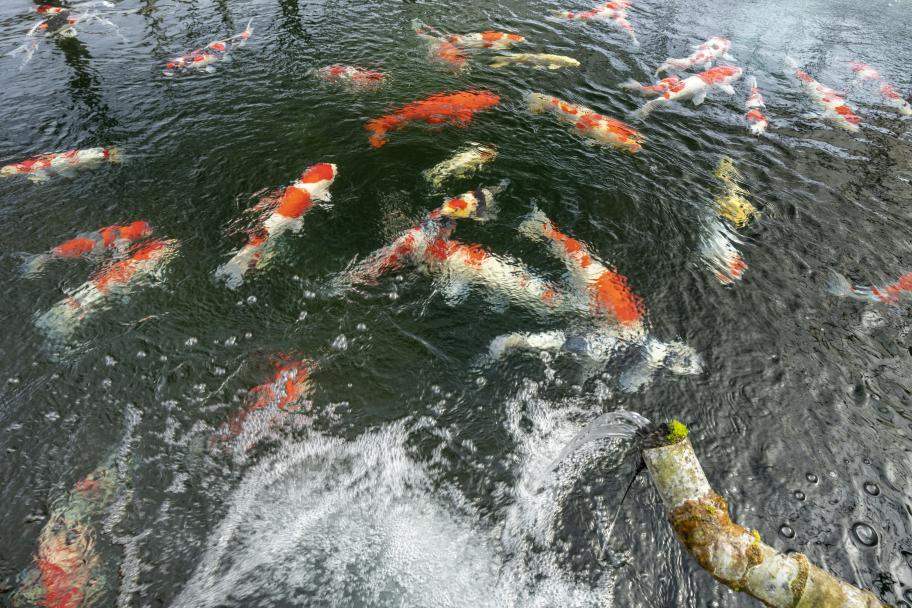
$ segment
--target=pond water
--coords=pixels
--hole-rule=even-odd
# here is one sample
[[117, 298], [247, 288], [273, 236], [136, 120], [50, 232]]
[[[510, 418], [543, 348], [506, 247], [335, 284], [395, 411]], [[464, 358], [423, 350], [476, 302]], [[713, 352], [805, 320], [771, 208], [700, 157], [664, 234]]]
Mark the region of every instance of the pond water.
[[[912, 333], [908, 305], [837, 297], [829, 289], [836, 271], [857, 284], [884, 286], [912, 269], [912, 150], [911, 121], [885, 105], [875, 84], [856, 80], [847, 63], [865, 60], [905, 95], [912, 91], [909, 1], [732, 2], [637, 0], [627, 12], [640, 46], [611, 22], [563, 21], [552, 11], [591, 9], [585, 1], [403, 2], [126, 0], [92, 9], [118, 27], [88, 19], [73, 38], [38, 38], [33, 54], [0, 57], [0, 165], [48, 152], [104, 146], [122, 149], [123, 161], [35, 183], [21, 176], [0, 179], [0, 283], [6, 294], [0, 313], [0, 603], [22, 597], [29, 566], [65, 512], [74, 532], [91, 538], [92, 568], [83, 605], [140, 606], [753, 606], [717, 584], [676, 544], [649, 478], [639, 475], [632, 442], [591, 425], [622, 409], [655, 420], [685, 421], [709, 478], [732, 505], [734, 517], [781, 550], [794, 550], [897, 606], [912, 606]], [[516, 228], [536, 208], [622, 276], [644, 304], [643, 327], [655, 345], [687, 344], [695, 354], [687, 370], [643, 369], [647, 347], [598, 360], [537, 348], [490, 358], [491, 341], [510, 332], [580, 332], [585, 313], [528, 306], [498, 285], [443, 280], [406, 265], [364, 284], [348, 286], [345, 273], [454, 195], [508, 180], [488, 221], [460, 220], [452, 237], [521, 263], [550, 285], [568, 285], [562, 261]], [[63, 332], [49, 332], [41, 316], [93, 275], [101, 261], [60, 259], [25, 277], [22, 262], [80, 233], [144, 219], [177, 249], [160, 270]], [[213, 272], [244, 244], [256, 218], [246, 210], [320, 161], [337, 164], [331, 203], [315, 206], [298, 232], [283, 233], [268, 262], [231, 290]], [[638, 122], [629, 116], [644, 98], [618, 85], [628, 79], [651, 83], [656, 66], [713, 36], [727, 36], [744, 75], [732, 97], [715, 87], [701, 106], [673, 102]], [[572, 56], [581, 65], [546, 71], [525, 66], [489, 67], [497, 51], [471, 51], [461, 73], [429, 60], [427, 43], [411, 27], [415, 18], [445, 32], [515, 31], [527, 39], [515, 51]], [[725, 190], [713, 173], [724, 156], [733, 160], [745, 195], [760, 213], [743, 229], [725, 228], [747, 266], [739, 280], [723, 285], [701, 257], [701, 244], [714, 224], [713, 200]], [[436, 92], [492, 90], [501, 101], [461, 126], [409, 126], [373, 149], [364, 123]], [[636, 155], [593, 143], [553, 115], [530, 113], [525, 97], [535, 90], [629, 122], [646, 139]], [[825, 121], [786, 63], [787, 55], [817, 80], [844, 94], [864, 123], [856, 134]], [[308, 399], [277, 413], [250, 409], [248, 391], [305, 360]], [[252, 19], [252, 37], [207, 70], [166, 78], [161, 70], [173, 57], [242, 31]], [[421, 174], [470, 142], [493, 144], [498, 156], [475, 174], [434, 187]], [[336, 62], [380, 70], [387, 76], [377, 90], [355, 91], [321, 81], [310, 71]], [[26, 0], [0, 2], [0, 33], [9, 52], [40, 18]], [[765, 136], [753, 136], [745, 120], [746, 75], [756, 76], [770, 124]], [[82, 480], [100, 465], [110, 492], [85, 498]]]

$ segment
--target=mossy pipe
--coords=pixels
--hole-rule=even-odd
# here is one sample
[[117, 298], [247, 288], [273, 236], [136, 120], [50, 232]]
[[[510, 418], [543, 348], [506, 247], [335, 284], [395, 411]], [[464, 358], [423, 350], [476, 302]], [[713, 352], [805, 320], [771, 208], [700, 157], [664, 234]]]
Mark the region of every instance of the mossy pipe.
[[644, 448], [642, 454], [649, 473], [662, 499], [669, 520], [679, 541], [705, 570], [720, 582], [737, 591], [744, 592], [773, 608], [880, 608], [884, 605], [872, 593], [859, 589], [811, 564], [805, 555], [798, 553], [784, 555], [761, 541], [759, 534], [732, 522], [725, 500], [713, 491], [688, 438], [686, 428], [677, 421], [667, 424], [658, 446]]

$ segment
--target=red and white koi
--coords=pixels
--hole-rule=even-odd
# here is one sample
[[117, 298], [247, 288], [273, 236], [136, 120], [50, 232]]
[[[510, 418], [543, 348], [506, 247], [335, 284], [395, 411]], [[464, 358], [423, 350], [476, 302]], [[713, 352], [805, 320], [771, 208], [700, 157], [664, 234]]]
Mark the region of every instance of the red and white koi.
[[695, 47], [695, 51], [689, 56], [685, 58], [667, 58], [664, 63], [659, 66], [655, 73], [657, 77], [662, 72], [672, 69], [688, 70], [696, 66], [708, 71], [714, 62], [720, 59], [733, 62], [736, 60], [729, 53], [731, 42], [727, 37], [712, 37], [705, 42]]
[[881, 80], [881, 76], [879, 72], [868, 64], [857, 60], [849, 62], [849, 67], [857, 79], [863, 81], [877, 81]]
[[755, 77], [751, 76], [748, 81], [748, 85], [751, 91], [745, 103], [748, 110], [745, 117], [749, 124], [751, 132], [756, 135], [760, 135], [764, 133], [769, 123], [768, 119], [758, 108], [765, 108], [765, 104], [762, 96], [757, 86], [757, 82]]
[[520, 233], [533, 240], [547, 242], [551, 252], [567, 266], [574, 289], [586, 300], [588, 314], [597, 324], [617, 327], [629, 336], [642, 335], [644, 331], [644, 320], [645, 310], [642, 300], [631, 291], [627, 278], [610, 269], [590, 252], [584, 243], [561, 232], [541, 210], [535, 210], [518, 228]]
[[154, 239], [135, 248], [127, 258], [114, 262], [97, 273], [88, 281], [76, 289], [67, 297], [38, 318], [36, 325], [54, 336], [64, 336], [73, 331], [78, 324], [112, 298], [120, 296], [126, 296], [138, 285], [160, 272], [175, 255], [177, 250], [176, 240]]
[[904, 274], [892, 283], [881, 286], [869, 285], [865, 286], [852, 284], [843, 275], [833, 272], [828, 284], [829, 291], [833, 294], [842, 297], [850, 297], [867, 301], [894, 304], [898, 303], [902, 298], [912, 296], [912, 272]]
[[56, 246], [48, 252], [31, 256], [26, 262], [24, 270], [26, 274], [32, 274], [38, 271], [47, 263], [56, 259], [74, 259], [98, 256], [105, 251], [112, 250], [124, 253], [137, 242], [148, 237], [152, 234], [152, 228], [148, 222], [142, 221], [136, 221], [127, 225], [114, 225], [101, 228], [95, 231], [83, 233]]
[[446, 40], [458, 48], [469, 49], [509, 50], [515, 45], [525, 42], [525, 38], [518, 34], [493, 31], [486, 31], [478, 33], [458, 34], [446, 35]]
[[331, 200], [329, 189], [337, 175], [336, 164], [320, 163], [307, 168], [300, 178], [284, 190], [274, 209], [251, 234], [246, 245], [234, 254], [232, 258], [215, 271], [215, 278], [224, 281], [229, 288], [234, 289], [242, 285], [245, 274], [250, 270], [262, 266], [268, 258], [267, 254], [278, 238], [285, 232], [298, 232], [302, 227], [302, 217], [312, 209], [315, 201], [327, 202]]
[[[658, 106], [674, 101], [682, 101], [690, 99], [695, 106], [702, 105], [709, 91], [715, 87], [730, 95], [735, 93], [732, 83], [736, 81], [742, 76], [743, 72], [741, 68], [733, 66], [717, 66], [676, 83], [671, 83], [660, 97], [651, 100], [633, 114], [639, 118], [643, 118]], [[629, 81], [623, 85], [628, 89], [632, 86]], [[648, 87], [639, 85], [641, 92]]]
[[531, 112], [538, 113], [549, 112], [556, 116], [563, 122], [573, 124], [578, 133], [599, 143], [611, 146], [628, 152], [635, 153], [641, 149], [645, 138], [637, 131], [622, 121], [602, 115], [584, 106], [573, 104], [552, 96], [533, 92], [528, 94], [527, 99], [528, 106]]
[[169, 61], [163, 70], [164, 75], [170, 77], [197, 71], [214, 72], [213, 63], [226, 60], [233, 49], [244, 46], [253, 33], [252, 21], [249, 21], [244, 31], [223, 40], [215, 40], [202, 49], [196, 49]]
[[853, 132], [857, 132], [862, 121], [846, 103], [842, 94], [820, 83], [799, 68], [796, 62], [792, 58], [787, 58], [786, 63], [794, 71], [794, 75], [799, 79], [808, 95], [823, 108], [825, 118], [840, 127]]
[[276, 436], [280, 430], [309, 423], [311, 419], [303, 414], [311, 409], [313, 404], [307, 397], [313, 392], [311, 376], [317, 367], [312, 360], [282, 357], [276, 364], [277, 371], [270, 381], [254, 387], [249, 391], [243, 408], [232, 415], [218, 430], [210, 441], [210, 450], [230, 452], [236, 462], [242, 463], [251, 449], [266, 438]]
[[622, 88], [640, 93], [642, 96], [652, 98], [652, 97], [663, 96], [666, 92], [680, 90], [683, 86], [683, 82], [680, 77], [673, 75], [660, 80], [652, 85], [645, 85], [640, 83], [633, 79], [629, 79], [618, 85]]
[[379, 71], [341, 64], [335, 64], [317, 69], [314, 73], [317, 77], [325, 82], [342, 84], [353, 90], [361, 92], [378, 90], [385, 80], [385, 74]]
[[462, 72], [467, 66], [467, 61], [465, 55], [460, 49], [447, 39], [446, 35], [426, 25], [416, 18], [412, 22], [412, 26], [417, 36], [426, 43], [428, 50], [428, 56], [431, 61], [443, 64], [453, 72]]
[[62, 38], [71, 38], [77, 36], [76, 26], [80, 23], [96, 21], [110, 27], [123, 39], [116, 25], [96, 10], [91, 10], [97, 7], [116, 8], [114, 3], [103, 0], [93, 0], [93, 1], [78, 3], [65, 7], [43, 4], [36, 7], [36, 13], [44, 18], [33, 25], [26, 35], [26, 42], [13, 50], [9, 55], [25, 54], [20, 69], [24, 68], [31, 59], [39, 45], [38, 33], [42, 33], [46, 36], [54, 36]]
[[728, 285], [741, 279], [748, 266], [735, 246], [740, 242], [739, 237], [722, 222], [713, 218], [706, 221], [701, 239], [701, 255], [706, 265], [721, 284]]
[[118, 148], [108, 148], [98, 147], [86, 149], [44, 154], [0, 167], [0, 177], [9, 177], [19, 175], [26, 175], [32, 182], [39, 182], [47, 180], [50, 174], [65, 174], [77, 169], [88, 169], [97, 167], [105, 162], [118, 163], [122, 161], [122, 154]]
[[634, 29], [628, 18], [627, 11], [632, 5], [632, 0], [617, 0], [601, 4], [589, 10], [580, 12], [570, 11], [555, 11], [555, 16], [564, 19], [582, 21], [608, 21], [629, 34], [634, 45], [639, 45]]
[[897, 109], [900, 114], [907, 116], [912, 115], [912, 105], [899, 94], [891, 84], [883, 80], [879, 72], [868, 64], [860, 61], [853, 61], [848, 64], [850, 68], [855, 74], [857, 79], [861, 81], [880, 81], [880, 86], [879, 91], [886, 104]]

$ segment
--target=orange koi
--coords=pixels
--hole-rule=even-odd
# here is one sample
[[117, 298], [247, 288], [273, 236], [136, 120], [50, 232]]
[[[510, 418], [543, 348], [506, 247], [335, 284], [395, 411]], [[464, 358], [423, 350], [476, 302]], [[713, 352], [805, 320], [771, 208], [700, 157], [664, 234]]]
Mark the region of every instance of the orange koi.
[[416, 35], [423, 39], [427, 45], [429, 58], [433, 61], [444, 64], [451, 70], [455, 72], [460, 72], [466, 68], [466, 57], [460, 49], [447, 39], [445, 35], [436, 30], [427, 26], [417, 19], [412, 22]]
[[472, 91], [468, 90], [452, 93], [439, 93], [422, 100], [410, 103], [390, 114], [369, 121], [364, 127], [371, 132], [370, 141], [371, 147], [378, 148], [388, 143], [387, 133], [401, 129], [412, 123], [421, 122], [434, 126], [448, 124], [464, 127], [471, 122], [475, 113], [492, 107], [500, 103], [500, 96], [485, 90]]

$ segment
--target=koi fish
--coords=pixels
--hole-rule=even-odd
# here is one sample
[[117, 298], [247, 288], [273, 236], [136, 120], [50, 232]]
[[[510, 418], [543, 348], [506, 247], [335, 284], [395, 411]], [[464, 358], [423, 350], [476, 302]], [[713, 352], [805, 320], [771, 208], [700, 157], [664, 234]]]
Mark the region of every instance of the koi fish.
[[562, 19], [584, 21], [609, 21], [629, 34], [634, 45], [639, 45], [634, 29], [627, 16], [627, 10], [632, 4], [632, 0], [617, 0], [599, 5], [592, 9], [580, 12], [568, 11], [556, 11], [554, 15]]
[[513, 45], [525, 42], [525, 38], [517, 34], [492, 31], [487, 31], [478, 33], [458, 34], [447, 35], [446, 40], [457, 47], [467, 49], [477, 49], [506, 50], [511, 49]]
[[105, 581], [101, 571], [102, 561], [96, 549], [96, 528], [100, 516], [113, 499], [116, 476], [113, 461], [98, 467], [52, 504], [50, 516], [39, 536], [33, 565], [19, 577], [19, 585], [10, 599], [13, 607], [79, 608], [93, 605], [105, 588]]
[[880, 93], [886, 104], [897, 109], [901, 115], [912, 116], [912, 105], [905, 99], [888, 83], [885, 82], [880, 85]]
[[787, 57], [786, 61], [790, 68], [794, 70], [794, 74], [801, 82], [808, 95], [823, 108], [825, 118], [840, 127], [852, 132], [857, 132], [862, 121], [846, 103], [844, 97], [836, 91], [818, 82], [805, 72], [801, 70], [793, 59]]
[[714, 206], [718, 215], [728, 220], [737, 228], [744, 228], [751, 219], [760, 214], [745, 196], [746, 192], [739, 183], [743, 178], [730, 158], [724, 156], [720, 161], [714, 174], [725, 186], [725, 193], [716, 197], [714, 201]]
[[277, 372], [269, 382], [254, 387], [249, 391], [243, 408], [231, 416], [218, 430], [210, 441], [210, 450], [227, 451], [233, 454], [236, 461], [242, 463], [248, 453], [265, 438], [273, 436], [279, 429], [310, 421], [301, 415], [312, 408], [312, 402], [307, 398], [313, 390], [311, 375], [316, 368], [315, 362], [305, 359], [298, 360], [283, 358], [276, 363]]
[[445, 181], [451, 178], [464, 178], [473, 174], [486, 164], [493, 161], [497, 155], [496, 146], [472, 143], [469, 147], [457, 152], [454, 156], [441, 162], [424, 172], [424, 178], [435, 187], [439, 189]]
[[695, 47], [695, 51], [689, 56], [685, 58], [667, 58], [657, 69], [655, 73], [657, 77], [662, 72], [672, 69], [683, 70], [688, 70], [698, 65], [707, 71], [715, 61], [722, 59], [732, 62], [736, 61], [728, 52], [731, 47], [731, 41], [725, 37], [712, 37], [705, 42]]
[[223, 40], [215, 40], [202, 49], [197, 49], [169, 61], [163, 70], [163, 74], [169, 77], [201, 70], [210, 73], [215, 71], [211, 64], [228, 59], [230, 50], [244, 46], [253, 33], [252, 21], [249, 21], [244, 31]]
[[571, 57], [561, 55], [526, 53], [511, 53], [498, 56], [495, 61], [490, 64], [490, 67], [497, 68], [501, 68], [511, 65], [530, 65], [538, 69], [547, 69], [554, 70], [566, 67], [579, 67], [579, 61]]
[[734, 94], [732, 83], [739, 79], [743, 72], [741, 68], [732, 66], [717, 66], [694, 76], [689, 77], [668, 88], [661, 96], [650, 100], [633, 115], [639, 118], [643, 118], [660, 105], [675, 101], [691, 100], [696, 107], [702, 104], [709, 90], [715, 87], [730, 95]]
[[831, 294], [843, 297], [851, 297], [862, 300], [892, 304], [898, 303], [902, 297], [907, 296], [912, 292], [912, 273], [907, 273], [899, 277], [895, 282], [882, 286], [871, 285], [867, 286], [853, 285], [843, 276], [833, 271], [827, 287]]
[[153, 229], [146, 221], [136, 221], [128, 225], [114, 225], [101, 228], [96, 231], [83, 233], [56, 246], [48, 252], [31, 256], [26, 262], [24, 270], [26, 274], [33, 274], [39, 271], [49, 262], [56, 259], [75, 259], [98, 255], [107, 250], [116, 250], [124, 253], [129, 246], [151, 235]]
[[622, 88], [638, 92], [645, 97], [651, 97], [664, 96], [666, 92], [673, 91], [677, 91], [683, 88], [682, 80], [677, 76], [673, 75], [660, 80], [655, 85], [644, 85], [630, 78], [619, 85]]
[[27, 175], [29, 180], [36, 183], [46, 181], [50, 174], [64, 175], [74, 170], [95, 168], [105, 162], [118, 163], [122, 162], [122, 154], [118, 148], [105, 148], [99, 147], [80, 150], [72, 150], [63, 152], [43, 154], [26, 160], [0, 167], [0, 177], [9, 177], [17, 175]]
[[528, 94], [527, 99], [528, 106], [531, 112], [536, 113], [550, 112], [563, 122], [570, 123], [574, 125], [579, 133], [599, 143], [607, 145], [633, 153], [639, 152], [645, 140], [640, 133], [622, 121], [599, 114], [589, 108], [567, 102], [555, 97], [533, 92]]
[[63, 337], [72, 332], [76, 326], [110, 299], [117, 296], [126, 296], [140, 283], [159, 272], [174, 256], [177, 250], [177, 242], [172, 240], [156, 239], [141, 245], [132, 251], [129, 257], [115, 262], [103, 269], [37, 319], [36, 325], [50, 334]]
[[[67, 7], [62, 7], [43, 4], [36, 7], [36, 13], [47, 18], [39, 21], [27, 32], [25, 43], [10, 52], [9, 55], [25, 54], [20, 69], [24, 68], [33, 56], [39, 45], [38, 33], [42, 33], [47, 37], [70, 38], [77, 36], [76, 25], [80, 23], [96, 21], [113, 29], [120, 37], [124, 39], [116, 25], [96, 10], [83, 10], [98, 7], [115, 8], [116, 4], [103, 0], [98, 0], [74, 4]], [[117, 12], [133, 12], [129, 10]]]
[[881, 80], [881, 76], [878, 71], [866, 63], [857, 60], [849, 62], [849, 67], [858, 80], [867, 81], [877, 81]]
[[762, 96], [757, 86], [756, 78], [751, 76], [748, 81], [751, 92], [745, 103], [748, 110], [745, 117], [750, 126], [751, 134], [760, 135], [764, 133], [768, 125], [768, 119], [758, 108], [765, 108], [765, 104]]
[[706, 265], [722, 285], [728, 285], [741, 278], [748, 266], [736, 248], [736, 244], [741, 242], [737, 235], [730, 230], [726, 225], [716, 220], [708, 220], [705, 225], [701, 239], [701, 255]]
[[475, 113], [492, 107], [500, 103], [500, 96], [485, 90], [472, 91], [468, 90], [452, 93], [439, 93], [422, 100], [410, 103], [390, 114], [369, 121], [364, 127], [372, 133], [369, 140], [372, 147], [379, 148], [388, 142], [387, 133], [404, 128], [411, 123], [422, 122], [434, 126], [444, 124], [451, 124], [462, 127], [467, 126], [472, 120]]
[[417, 36], [426, 43], [428, 50], [429, 60], [446, 65], [452, 72], [460, 72], [466, 68], [466, 57], [460, 49], [447, 39], [445, 35], [416, 19], [412, 21], [412, 26]]
[[312, 209], [314, 201], [328, 202], [332, 199], [329, 190], [337, 175], [337, 168], [335, 164], [327, 163], [319, 163], [306, 169], [300, 178], [285, 189], [272, 212], [249, 237], [248, 243], [235, 253], [231, 259], [217, 269], [214, 275], [216, 279], [224, 281], [227, 287], [234, 290], [241, 285], [245, 275], [249, 270], [260, 267], [268, 260], [268, 254], [278, 238], [286, 231], [297, 232], [302, 228], [301, 218]]
[[357, 67], [339, 64], [335, 64], [320, 68], [315, 71], [316, 76], [325, 82], [346, 84], [351, 89], [359, 91], [373, 91], [379, 88], [383, 83], [385, 79], [385, 75], [381, 72]]
[[584, 243], [559, 231], [541, 210], [535, 210], [520, 224], [518, 231], [529, 239], [548, 243], [551, 252], [563, 262], [568, 269], [574, 289], [584, 295], [589, 315], [600, 324], [607, 324], [621, 328], [626, 335], [632, 336], [644, 334], [643, 321], [645, 310], [641, 299], [632, 292], [625, 277], [608, 268], [592, 254]]

